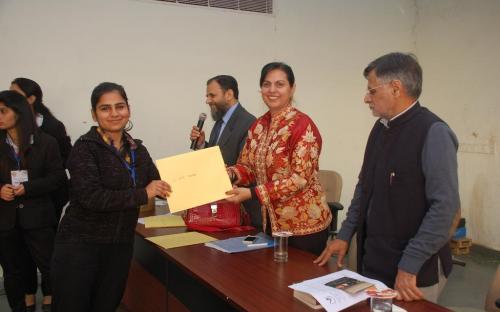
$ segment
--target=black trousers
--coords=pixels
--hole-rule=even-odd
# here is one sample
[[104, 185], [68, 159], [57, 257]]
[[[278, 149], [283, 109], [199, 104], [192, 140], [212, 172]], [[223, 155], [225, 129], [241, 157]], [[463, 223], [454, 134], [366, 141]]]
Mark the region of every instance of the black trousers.
[[44, 227], [46, 228], [34, 229], [26, 229], [22, 230], [24, 243], [23, 247], [25, 266], [23, 271], [25, 278], [25, 294], [32, 294], [36, 293], [37, 285], [37, 277], [36, 272], [37, 266], [40, 271], [42, 278], [42, 291], [45, 296], [50, 296], [52, 292], [51, 290], [50, 277], [51, 276], [50, 269], [52, 254], [54, 246], [55, 230], [53, 227]]
[[[28, 294], [36, 294], [38, 287], [38, 283], [37, 268], [36, 264], [33, 259], [30, 257], [26, 259], [27, 263], [25, 281], [25, 293]], [[42, 292], [44, 296], [47, 296], [45, 289], [42, 288]], [[29, 253], [29, 250], [25, 252]], [[44, 283], [43, 279], [41, 283]]]
[[91, 244], [76, 243], [68, 244], [56, 243], [52, 263], [52, 277], [53, 293], [52, 312], [115, 312], [122, 298], [126, 284], [133, 250], [133, 243]]
[[[293, 236], [289, 237], [288, 241], [288, 245], [293, 247], [299, 249], [307, 251], [316, 255], [320, 255], [326, 246], [329, 236], [329, 227], [319, 232], [301, 236]], [[270, 219], [268, 214], [267, 219], [266, 235], [272, 235], [271, 228], [271, 224]]]
[[326, 229], [316, 233], [300, 236], [293, 236], [289, 238], [289, 245], [296, 248], [307, 251], [316, 255], [320, 255], [326, 246], [326, 244], [328, 239], [329, 231], [327, 227]]
[[[34, 236], [29, 230], [24, 236], [25, 246], [24, 250], [25, 254], [24, 258], [26, 263], [24, 273], [25, 271], [25, 294], [36, 294], [38, 287], [37, 267], [40, 271], [42, 280], [41, 279], [42, 292], [44, 296], [50, 296], [52, 293], [50, 283], [50, 273], [47, 269], [50, 265], [52, 257], [56, 228], [44, 229], [44, 232]], [[42, 246], [41, 251], [37, 246]], [[36, 247], [32, 244], [35, 243]], [[36, 259], [39, 259], [37, 263]]]
[[24, 255], [20, 247], [23, 243], [22, 234], [18, 227], [14, 227], [13, 229], [6, 231], [0, 231], [0, 265], [2, 266], [4, 278], [4, 286], [10, 308], [15, 312], [25, 311], [25, 292], [24, 285], [23, 262], [21, 260]]
[[[9, 303], [13, 311], [24, 311], [24, 296], [26, 292], [26, 284], [27, 278], [31, 272], [29, 263], [34, 262], [42, 274], [44, 293], [50, 295], [51, 291], [50, 280], [50, 265], [54, 243], [55, 231], [53, 227], [48, 227], [32, 229], [21, 229], [18, 224], [11, 230], [1, 232], [0, 245], [1, 261], [4, 272], [5, 287]], [[22, 305], [18, 302], [22, 296]]]

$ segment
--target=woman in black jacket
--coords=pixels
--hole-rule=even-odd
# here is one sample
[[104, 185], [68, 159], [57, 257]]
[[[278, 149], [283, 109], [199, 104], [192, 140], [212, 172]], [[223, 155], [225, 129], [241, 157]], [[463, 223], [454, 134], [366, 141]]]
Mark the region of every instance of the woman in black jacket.
[[[25, 96], [34, 114], [37, 125], [42, 131], [52, 136], [57, 140], [64, 167], [66, 168], [66, 163], [72, 147], [70, 138], [67, 134], [64, 124], [55, 117], [49, 109], [43, 102], [43, 93], [39, 84], [31, 79], [25, 78], [16, 78], [11, 82], [10, 90], [16, 91]], [[69, 200], [69, 185], [66, 184], [51, 195], [56, 207], [56, 216], [59, 221], [63, 208]]]
[[139, 206], [156, 196], [165, 197], [170, 193], [170, 186], [165, 182], [160, 180], [159, 174], [146, 149], [139, 140], [133, 140], [126, 130], [130, 115], [127, 96], [123, 87], [114, 83], [105, 82], [98, 85], [91, 94], [92, 116], [98, 127], [93, 127], [76, 141], [68, 160], [68, 167], [71, 176], [70, 203], [60, 223], [57, 235], [52, 265], [54, 292], [53, 311], [60, 312], [115, 311], [121, 300], [125, 286], [132, 255], [134, 232], [139, 212]]
[[25, 266], [23, 261], [25, 244], [44, 277], [43, 287], [47, 296], [51, 295], [50, 278], [50, 261], [53, 249], [56, 219], [53, 204], [49, 194], [63, 184], [66, 178], [56, 140], [50, 136], [38, 131], [31, 110], [24, 96], [14, 91], [1, 91], [0, 96], [0, 262], [4, 271], [4, 282], [10, 307], [14, 311], [25, 311], [25, 291], [24, 286]]
[[[65, 165], [72, 147], [70, 137], [66, 134], [66, 129], [63, 123], [57, 119], [43, 103], [43, 93], [39, 84], [31, 79], [25, 78], [16, 78], [11, 83], [10, 90], [16, 91], [25, 96], [33, 112], [37, 126], [44, 132], [55, 138], [58, 143], [60, 152], [64, 165]], [[26, 257], [27, 264], [31, 269], [27, 269], [26, 284], [26, 300], [27, 312], [35, 311], [36, 307], [35, 295], [38, 287], [37, 272], [37, 268], [35, 262], [30, 257]], [[55, 209], [56, 219], [59, 220], [62, 213], [63, 208], [67, 203], [69, 199], [69, 183], [64, 183], [62, 186], [50, 194], [54, 204]], [[45, 291], [42, 287], [42, 291], [45, 297], [43, 301], [44, 306], [50, 304], [50, 300], [45, 295]]]

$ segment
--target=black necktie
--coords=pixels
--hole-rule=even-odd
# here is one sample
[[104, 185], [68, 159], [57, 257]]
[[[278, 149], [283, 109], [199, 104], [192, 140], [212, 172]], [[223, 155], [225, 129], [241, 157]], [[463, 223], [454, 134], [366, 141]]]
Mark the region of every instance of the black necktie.
[[212, 128], [211, 138], [209, 142], [209, 147], [214, 146], [217, 144], [218, 139], [222, 126], [223, 122], [222, 118], [215, 123], [213, 130]]

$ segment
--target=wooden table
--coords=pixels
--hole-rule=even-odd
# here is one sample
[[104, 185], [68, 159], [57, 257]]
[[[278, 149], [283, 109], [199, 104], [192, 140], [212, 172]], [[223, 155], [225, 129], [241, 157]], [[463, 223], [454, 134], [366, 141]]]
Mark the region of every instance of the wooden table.
[[[122, 305], [131, 312], [188, 311], [314, 311], [293, 297], [293, 291], [288, 285], [331, 273], [337, 269], [333, 261], [322, 267], [313, 264], [314, 255], [294, 248], [289, 248], [289, 260], [285, 263], [277, 263], [273, 261], [273, 249], [269, 248], [241, 253], [229, 254], [206, 247], [202, 244], [170, 249], [164, 249], [146, 240], [147, 237], [184, 232], [186, 228], [145, 229], [144, 225], [138, 224], [136, 230], [134, 256]], [[408, 303], [396, 302], [408, 311], [449, 311], [448, 309], [426, 301]], [[344, 311], [370, 311], [367, 302], [362, 302]], [[250, 231], [236, 234], [220, 233], [210, 235], [221, 239], [249, 234]]]

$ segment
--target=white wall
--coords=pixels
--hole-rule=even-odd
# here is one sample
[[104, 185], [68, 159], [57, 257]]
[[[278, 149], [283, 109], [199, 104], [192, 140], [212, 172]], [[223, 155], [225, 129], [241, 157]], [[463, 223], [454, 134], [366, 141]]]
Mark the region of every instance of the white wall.
[[[282, 60], [289, 63], [295, 71], [297, 82], [296, 106], [310, 115], [317, 124], [324, 138], [320, 168], [338, 170], [344, 178], [342, 202], [348, 206], [360, 166], [367, 137], [374, 120], [363, 101], [366, 82], [362, 76], [362, 70], [372, 59], [390, 51], [417, 52], [424, 68], [424, 100], [426, 105], [450, 123], [461, 139], [465, 139], [472, 129], [478, 129], [482, 140], [498, 134], [492, 115], [498, 116], [498, 96], [492, 87], [499, 62], [494, 60], [491, 67], [482, 56], [485, 52], [492, 58], [499, 43], [488, 51], [482, 39], [498, 36], [493, 30], [499, 24], [487, 25], [492, 30], [484, 30], [481, 22], [493, 23], [494, 16], [477, 16], [465, 33], [470, 42], [478, 32], [482, 41], [474, 44], [485, 48], [478, 53], [464, 51], [471, 45], [454, 39], [463, 33], [459, 19], [448, 14], [446, 8], [457, 1], [369, 0], [275, 0], [273, 16], [163, 3], [146, 0], [0, 0], [0, 86], [7, 88], [13, 77], [26, 76], [38, 81], [44, 88], [46, 103], [65, 124], [74, 140], [91, 126], [89, 97], [93, 87], [101, 81], [114, 81], [125, 85], [130, 99], [135, 127], [132, 135], [143, 139], [154, 159], [188, 151], [188, 134], [199, 113], [208, 110], [204, 103], [205, 83], [208, 78], [223, 73], [234, 75], [240, 84], [240, 101], [255, 115], [262, 115], [266, 109], [257, 91], [260, 68], [269, 61]], [[461, 154], [461, 188], [464, 210], [477, 198], [482, 199], [483, 215], [495, 214], [492, 190], [498, 187], [498, 180], [492, 181], [486, 169], [498, 164], [498, 155], [491, 164], [477, 159], [477, 154]], [[481, 243], [500, 249], [494, 230], [483, 231], [483, 224], [492, 218], [484, 220], [473, 214], [470, 221], [474, 235]], [[467, 14], [478, 9], [462, 0], [456, 14]], [[490, 91], [478, 98], [470, 94], [486, 84]], [[476, 14], [498, 9], [492, 0]], [[478, 113], [476, 107], [490, 108], [489, 112]], [[470, 162], [471, 169], [464, 169], [463, 160]], [[462, 70], [462, 58], [471, 63]], [[463, 122], [472, 114], [474, 122]], [[475, 74], [478, 78], [466, 77], [464, 73]], [[483, 196], [489, 189], [491, 196]], [[481, 63], [479, 69], [472, 63]]]
[[130, 99], [135, 127], [132, 134], [144, 140], [154, 158], [188, 151], [188, 131], [201, 111], [207, 111], [204, 98], [206, 80], [214, 75], [225, 73], [234, 75], [240, 83], [240, 101], [257, 116], [266, 111], [259, 94], [258, 81], [261, 67], [269, 61], [280, 60], [288, 62], [294, 69], [297, 80], [296, 105], [314, 119], [321, 131], [324, 143], [320, 167], [339, 171], [344, 177], [343, 203], [349, 202], [361, 162], [366, 138], [374, 120], [362, 100], [366, 84], [361, 72], [372, 58], [392, 50], [410, 51], [414, 49], [413, 29], [415, 8], [412, 1], [380, 0], [374, 5], [372, 1], [319, 1], [276, 0], [274, 16], [162, 3], [144, 0], [45, 0], [0, 0], [0, 85], [6, 88], [15, 76], [30, 77], [41, 84], [45, 93], [45, 102], [66, 125], [74, 141], [91, 126], [89, 97], [93, 87], [101, 81], [114, 81], [125, 85]]
[[417, 52], [424, 70], [423, 102], [452, 126], [459, 139], [461, 146], [459, 154], [459, 177], [463, 216], [467, 218], [467, 229], [474, 242], [500, 250], [500, 212], [498, 197], [500, 193], [500, 159], [499, 150], [500, 128], [500, 63], [499, 59], [500, 43], [500, 0], [481, 0], [477, 1], [459, 0], [418, 0]]

